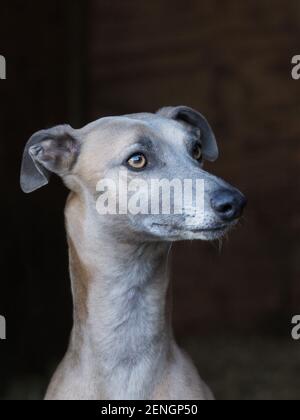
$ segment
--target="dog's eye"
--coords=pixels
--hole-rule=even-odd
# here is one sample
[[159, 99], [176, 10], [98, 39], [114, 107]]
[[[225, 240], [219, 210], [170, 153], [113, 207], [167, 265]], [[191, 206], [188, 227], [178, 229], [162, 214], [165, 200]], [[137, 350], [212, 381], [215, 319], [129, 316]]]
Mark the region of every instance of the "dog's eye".
[[200, 145], [198, 144], [197, 144], [193, 147], [192, 154], [194, 159], [198, 161], [201, 161], [202, 159], [202, 149]]
[[138, 154], [134, 154], [128, 161], [128, 165], [132, 168], [138, 170], [144, 169], [147, 165], [148, 162], [147, 161], [146, 157], [141, 153], [136, 153]]

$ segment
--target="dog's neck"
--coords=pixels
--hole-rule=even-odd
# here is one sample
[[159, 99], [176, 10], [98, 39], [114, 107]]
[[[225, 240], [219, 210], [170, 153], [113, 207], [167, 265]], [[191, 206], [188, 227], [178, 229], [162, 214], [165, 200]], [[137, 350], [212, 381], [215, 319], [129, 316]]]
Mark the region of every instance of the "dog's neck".
[[66, 213], [68, 237], [70, 252], [70, 268], [74, 305], [74, 324], [70, 349], [87, 369], [96, 372], [99, 368], [99, 374], [109, 375], [119, 369], [126, 375], [136, 368], [141, 378], [145, 367], [145, 359], [152, 363], [146, 363], [152, 369], [159, 368], [159, 361], [167, 357], [169, 343], [172, 336], [170, 317], [168, 267], [169, 244], [146, 243], [142, 244], [119, 241], [107, 232], [100, 232], [94, 225], [94, 210], [89, 210], [85, 203], [80, 202], [76, 197], [70, 197]]

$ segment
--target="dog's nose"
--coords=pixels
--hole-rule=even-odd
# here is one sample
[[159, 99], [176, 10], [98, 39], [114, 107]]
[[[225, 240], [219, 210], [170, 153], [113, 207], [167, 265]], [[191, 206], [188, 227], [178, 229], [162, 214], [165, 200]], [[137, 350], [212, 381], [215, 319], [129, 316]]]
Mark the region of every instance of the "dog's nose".
[[211, 205], [214, 211], [219, 217], [223, 221], [229, 222], [233, 221], [241, 216], [245, 207], [247, 203], [247, 198], [239, 192], [235, 190], [226, 189], [222, 189], [215, 192], [211, 200]]

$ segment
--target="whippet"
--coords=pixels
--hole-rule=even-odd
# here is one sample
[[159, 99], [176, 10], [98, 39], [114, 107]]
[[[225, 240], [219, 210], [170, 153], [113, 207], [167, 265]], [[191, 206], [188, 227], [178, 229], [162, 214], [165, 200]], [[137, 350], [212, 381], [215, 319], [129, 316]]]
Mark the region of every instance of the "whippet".
[[[67, 353], [54, 375], [46, 395], [47, 400], [212, 400], [213, 395], [200, 378], [188, 356], [179, 348], [174, 340], [171, 323], [171, 301], [168, 270], [168, 257], [171, 243], [183, 240], [214, 240], [222, 237], [238, 220], [247, 201], [238, 190], [203, 170], [203, 161], [215, 161], [219, 155], [215, 137], [206, 119], [194, 109], [180, 106], [164, 108], [154, 114], [148, 113], [102, 118], [78, 130], [65, 125], [38, 132], [32, 136], [25, 148], [21, 176], [21, 185], [24, 192], [30, 193], [47, 184], [51, 173], [59, 175], [71, 192], [65, 210], [70, 262], [70, 271], [74, 304], [74, 324]], [[138, 177], [149, 183], [151, 179], [204, 179], [204, 209], [200, 215], [189, 207], [183, 209], [182, 214], [100, 214], [97, 210], [97, 183], [104, 178], [116, 180], [121, 169], [131, 181]]]

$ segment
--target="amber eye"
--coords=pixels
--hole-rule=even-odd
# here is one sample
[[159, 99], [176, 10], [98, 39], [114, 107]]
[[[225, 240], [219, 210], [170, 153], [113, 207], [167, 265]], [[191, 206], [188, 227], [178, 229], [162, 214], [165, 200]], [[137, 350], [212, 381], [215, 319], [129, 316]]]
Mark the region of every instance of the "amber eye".
[[134, 155], [128, 160], [128, 164], [131, 168], [139, 170], [144, 169], [147, 165], [147, 161], [146, 157], [142, 154], [140, 153], [138, 153]]
[[192, 154], [194, 159], [198, 161], [202, 160], [202, 149], [200, 145], [198, 144], [196, 144], [193, 149]]

